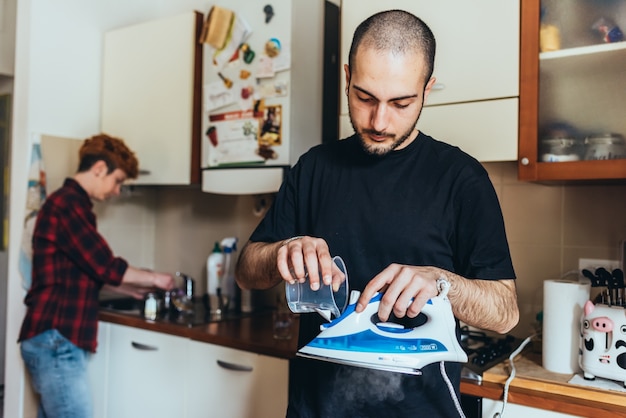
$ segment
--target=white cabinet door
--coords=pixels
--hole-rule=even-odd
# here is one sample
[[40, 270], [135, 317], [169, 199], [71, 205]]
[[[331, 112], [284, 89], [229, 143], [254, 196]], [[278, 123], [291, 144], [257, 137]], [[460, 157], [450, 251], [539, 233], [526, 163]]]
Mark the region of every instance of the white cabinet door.
[[437, 139], [454, 145], [483, 162], [504, 161], [516, 160], [518, 151], [518, 115], [519, 103], [518, 98], [483, 101], [427, 107], [424, 108], [417, 125], [419, 130]]
[[288, 360], [275, 358], [201, 342], [190, 341], [189, 352], [190, 366], [187, 375], [188, 380], [187, 401], [187, 418], [219, 417], [224, 418], [273, 418], [285, 416], [287, 405], [288, 375]]
[[46, 135], [42, 134], [39, 138], [43, 162], [46, 173], [46, 191], [48, 196], [62, 186], [66, 178], [74, 175], [79, 165], [79, 152], [84, 140], [80, 138], [71, 138]]
[[108, 376], [110, 329], [110, 324], [105, 322], [98, 322], [98, 344], [96, 353], [91, 355], [88, 362], [88, 370], [90, 388], [92, 396], [94, 411], [93, 418], [106, 418], [106, 402], [108, 390]]
[[199, 105], [195, 102], [199, 71], [196, 67], [197, 39], [196, 35], [197, 13], [191, 12], [184, 14], [152, 21], [110, 31], [105, 34], [102, 103], [102, 132], [122, 138], [137, 155], [141, 172], [135, 184], [161, 184], [184, 185], [190, 183], [192, 164], [192, 144], [197, 144], [198, 159], [200, 139]]
[[[518, 151], [517, 145], [518, 137], [518, 112], [519, 104], [517, 98], [428, 107], [424, 108], [417, 125], [418, 129], [438, 140], [457, 146], [482, 162], [507, 161], [516, 160]], [[348, 114], [340, 116], [340, 138], [346, 138], [354, 133]]]
[[185, 366], [188, 360], [188, 339], [127, 326], [111, 324], [110, 339], [110, 353], [107, 416], [111, 418], [135, 418], [139, 417], [168, 418], [184, 416], [185, 383], [186, 375]]

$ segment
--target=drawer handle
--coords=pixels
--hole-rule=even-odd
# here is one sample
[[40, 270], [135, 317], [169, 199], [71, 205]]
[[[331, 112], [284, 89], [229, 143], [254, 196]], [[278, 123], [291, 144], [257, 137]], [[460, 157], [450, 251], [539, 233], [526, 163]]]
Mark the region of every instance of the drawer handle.
[[147, 345], [145, 344], [139, 343], [132, 341], [131, 343], [132, 347], [139, 350], [148, 351], [157, 351], [159, 347]]
[[445, 84], [441, 83], [435, 83], [431, 88], [432, 91], [440, 91], [445, 89]]
[[223, 361], [221, 360], [216, 360], [217, 364], [221, 367], [228, 370], [239, 371], [248, 372], [252, 372], [254, 367], [241, 365]]

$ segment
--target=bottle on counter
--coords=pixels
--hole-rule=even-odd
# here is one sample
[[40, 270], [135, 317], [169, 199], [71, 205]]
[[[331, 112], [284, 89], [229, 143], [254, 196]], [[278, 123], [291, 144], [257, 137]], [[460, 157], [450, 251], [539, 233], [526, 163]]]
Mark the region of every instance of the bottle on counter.
[[238, 292], [238, 287], [236, 284], [234, 272], [234, 267], [236, 260], [234, 254], [236, 250], [237, 238], [233, 237], [223, 238], [221, 242], [224, 257], [223, 264], [223, 273], [221, 283], [221, 297], [227, 310], [232, 311], [238, 311], [240, 308], [240, 302]]
[[145, 296], [143, 313], [146, 320], [155, 320], [159, 312], [159, 303], [156, 294], [151, 292]]
[[207, 291], [211, 313], [219, 313], [221, 310], [218, 295], [218, 289], [220, 286], [220, 281], [223, 274], [224, 255], [220, 246], [219, 242], [215, 242], [213, 250], [207, 259]]

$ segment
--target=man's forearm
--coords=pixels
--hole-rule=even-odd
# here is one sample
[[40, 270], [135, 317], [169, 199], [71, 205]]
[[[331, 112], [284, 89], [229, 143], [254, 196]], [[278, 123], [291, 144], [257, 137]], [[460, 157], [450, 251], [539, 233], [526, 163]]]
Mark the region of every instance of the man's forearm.
[[280, 283], [282, 279], [278, 273], [277, 264], [277, 252], [283, 242], [270, 243], [254, 242], [248, 242], [243, 248], [237, 263], [235, 272], [236, 280], [240, 287], [244, 289], [268, 289]]
[[474, 280], [466, 279], [456, 275], [448, 278], [452, 285], [448, 294], [456, 317], [460, 320], [469, 325], [483, 329], [495, 331], [503, 334], [508, 332], [519, 322], [519, 313], [514, 279], [503, 280]]

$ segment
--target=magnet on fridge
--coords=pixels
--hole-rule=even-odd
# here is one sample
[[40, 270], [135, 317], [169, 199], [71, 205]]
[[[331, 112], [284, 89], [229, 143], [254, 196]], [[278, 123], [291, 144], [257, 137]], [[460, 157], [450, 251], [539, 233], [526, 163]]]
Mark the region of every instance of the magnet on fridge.
[[246, 87], [243, 87], [241, 90], [241, 98], [245, 100], [247, 100], [253, 93], [254, 89], [250, 86]]
[[271, 5], [267, 4], [264, 8], [263, 10], [265, 14], [265, 23], [269, 23], [272, 18], [273, 18], [274, 14], [273, 8]]
[[213, 146], [217, 146], [218, 144], [217, 134], [216, 127], [214, 126], [210, 126], [205, 133], [208, 138], [210, 142]]
[[253, 60], [255, 56], [255, 53], [250, 47], [247, 43], [243, 43], [239, 48], [243, 54], [243, 59], [246, 64], [250, 64]]
[[276, 57], [280, 52], [281, 50], [281, 46], [280, 41], [276, 38], [272, 38], [266, 42], [265, 47], [265, 51], [268, 56], [272, 58]]
[[233, 86], [233, 82], [229, 79], [219, 72], [218, 71], [218, 75], [223, 82], [225, 86], [229, 89]]

